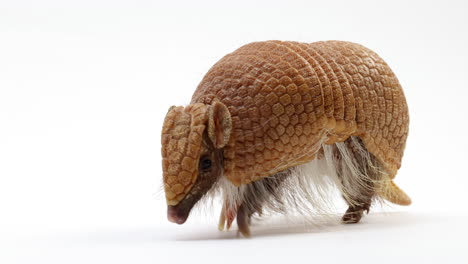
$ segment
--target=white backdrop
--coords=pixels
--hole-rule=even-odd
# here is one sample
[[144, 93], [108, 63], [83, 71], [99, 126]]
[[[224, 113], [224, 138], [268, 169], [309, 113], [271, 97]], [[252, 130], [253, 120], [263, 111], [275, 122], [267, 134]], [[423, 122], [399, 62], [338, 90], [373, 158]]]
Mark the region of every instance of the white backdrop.
[[[0, 1], [0, 263], [156, 263], [173, 262], [210, 263], [250, 261], [283, 262], [287, 261], [410, 262], [414, 261], [464, 263], [468, 261], [466, 188], [468, 177], [465, 167], [467, 160], [468, 66], [468, 5], [466, 1], [199, 1], [112, 1], [108, 0], [62, 1]], [[349, 226], [333, 225], [307, 229], [277, 223], [269, 227], [266, 223], [253, 227], [254, 239], [236, 239], [236, 232], [218, 233], [213, 218], [193, 217], [183, 227], [167, 223], [164, 196], [159, 192], [161, 183], [160, 130], [168, 106], [187, 104], [196, 86], [210, 67], [224, 55], [249, 42], [268, 39], [293, 40], [307, 42], [334, 39], [358, 42], [378, 52], [396, 73], [405, 91], [411, 114], [410, 134], [402, 167], [395, 181], [414, 199], [411, 207], [396, 207], [372, 213], [359, 225]]]

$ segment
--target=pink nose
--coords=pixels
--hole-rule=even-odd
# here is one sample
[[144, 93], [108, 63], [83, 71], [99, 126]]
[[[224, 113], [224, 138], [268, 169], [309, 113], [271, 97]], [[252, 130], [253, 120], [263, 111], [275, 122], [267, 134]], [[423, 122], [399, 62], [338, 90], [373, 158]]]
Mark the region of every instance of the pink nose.
[[169, 221], [173, 223], [182, 224], [187, 220], [187, 216], [186, 216], [181, 212], [177, 208], [177, 207], [172, 206], [168, 206], [167, 217]]

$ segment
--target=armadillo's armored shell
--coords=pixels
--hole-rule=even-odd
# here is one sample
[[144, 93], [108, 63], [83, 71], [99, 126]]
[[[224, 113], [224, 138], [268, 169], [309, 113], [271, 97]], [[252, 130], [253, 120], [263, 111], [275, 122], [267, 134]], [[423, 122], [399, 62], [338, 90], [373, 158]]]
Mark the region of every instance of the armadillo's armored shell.
[[225, 164], [225, 175], [236, 185], [245, 184], [313, 159], [320, 145], [343, 141], [350, 136], [359, 136], [369, 151], [379, 159], [392, 178], [400, 166], [408, 130], [408, 111], [404, 95], [396, 77], [388, 66], [377, 54], [362, 46], [354, 43], [337, 41], [318, 42], [309, 44], [295, 42], [267, 41], [248, 44], [229, 54], [216, 63], [205, 76], [192, 97], [192, 103], [198, 102], [209, 103], [215, 97], [222, 101], [228, 108], [232, 116], [233, 132], [224, 152]]
[[175, 205], [184, 198], [193, 185], [198, 175], [198, 163], [202, 141], [202, 137], [207, 121], [207, 106], [203, 104], [193, 104], [186, 107], [171, 107], [167, 114], [163, 125], [162, 134], [162, 157], [164, 188], [168, 205]]

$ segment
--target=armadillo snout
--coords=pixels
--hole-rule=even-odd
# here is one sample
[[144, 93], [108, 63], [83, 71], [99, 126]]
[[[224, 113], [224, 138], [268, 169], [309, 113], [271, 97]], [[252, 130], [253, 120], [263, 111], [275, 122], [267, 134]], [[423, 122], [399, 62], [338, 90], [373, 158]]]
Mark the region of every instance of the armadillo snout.
[[169, 204], [167, 212], [167, 217], [169, 221], [173, 223], [182, 224], [186, 221], [188, 217], [188, 213], [181, 210], [176, 206], [170, 206]]

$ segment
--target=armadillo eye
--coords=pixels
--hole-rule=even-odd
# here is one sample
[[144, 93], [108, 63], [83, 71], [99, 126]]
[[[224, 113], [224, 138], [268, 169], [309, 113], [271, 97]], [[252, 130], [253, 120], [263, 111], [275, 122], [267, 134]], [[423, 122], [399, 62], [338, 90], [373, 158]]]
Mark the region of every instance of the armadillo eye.
[[212, 164], [211, 160], [207, 157], [203, 157], [200, 162], [201, 169], [204, 170], [210, 169]]

